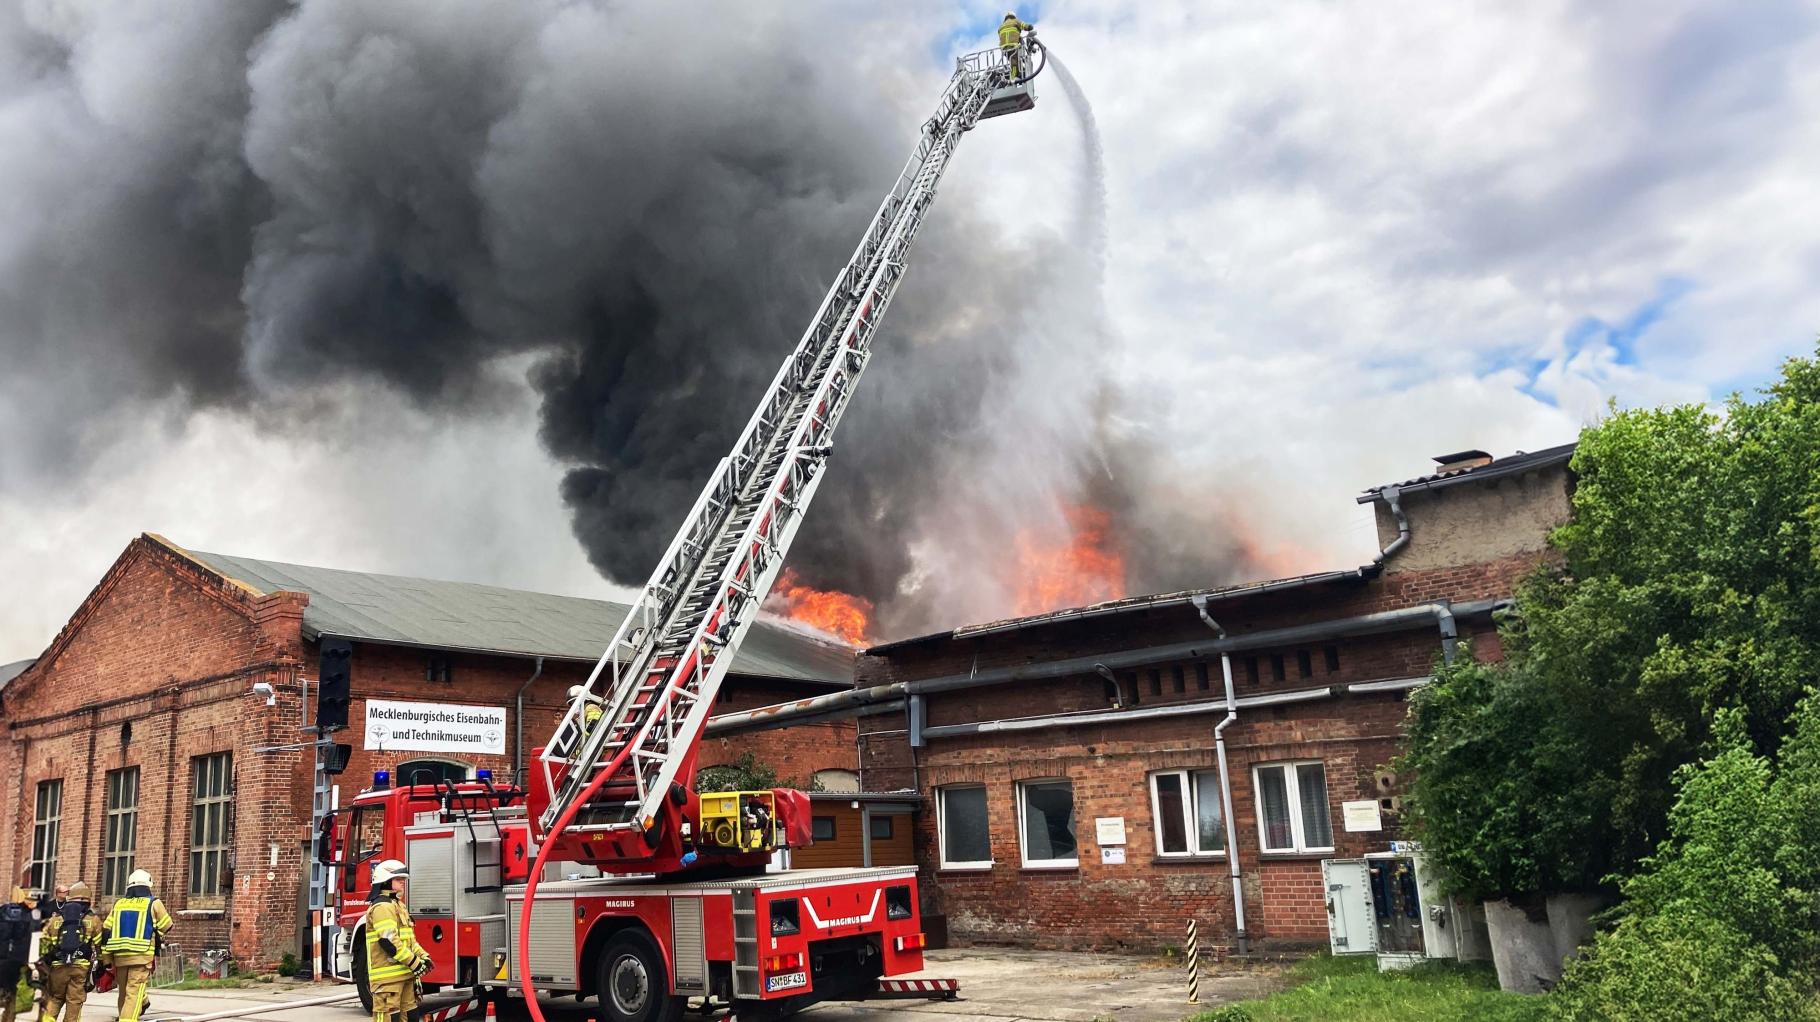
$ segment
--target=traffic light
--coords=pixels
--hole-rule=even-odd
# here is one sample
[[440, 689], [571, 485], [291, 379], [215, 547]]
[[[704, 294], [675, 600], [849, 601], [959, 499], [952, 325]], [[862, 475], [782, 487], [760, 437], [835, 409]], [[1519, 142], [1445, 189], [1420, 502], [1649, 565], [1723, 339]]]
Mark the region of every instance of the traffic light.
[[317, 726], [320, 730], [347, 727], [351, 694], [350, 673], [352, 647], [350, 641], [325, 637], [321, 640], [318, 679]]
[[333, 743], [324, 748], [322, 757], [324, 774], [337, 775], [343, 773], [346, 769], [351, 755], [352, 747], [349, 743]]

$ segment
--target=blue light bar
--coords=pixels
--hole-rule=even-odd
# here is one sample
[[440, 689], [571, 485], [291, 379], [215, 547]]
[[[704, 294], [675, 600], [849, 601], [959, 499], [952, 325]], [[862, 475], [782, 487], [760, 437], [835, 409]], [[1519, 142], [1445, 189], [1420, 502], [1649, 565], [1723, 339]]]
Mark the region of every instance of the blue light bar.
[[390, 787], [390, 770], [376, 770], [373, 776], [373, 790], [384, 790]]
[[475, 779], [478, 781], [490, 781], [492, 778], [492, 771], [487, 768], [477, 768], [475, 772]]

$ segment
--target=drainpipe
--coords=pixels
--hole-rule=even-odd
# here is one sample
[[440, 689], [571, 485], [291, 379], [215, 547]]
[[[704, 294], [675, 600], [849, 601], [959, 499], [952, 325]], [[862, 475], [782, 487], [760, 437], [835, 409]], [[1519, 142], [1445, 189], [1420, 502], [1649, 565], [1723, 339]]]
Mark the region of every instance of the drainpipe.
[[[1238, 717], [1229, 652], [1221, 651], [1221, 662], [1226, 703], [1226, 715], [1213, 729], [1221, 791], [1235, 923], [1235, 937], [1240, 954], [1247, 954], [1249, 950], [1242, 886], [1242, 877], [1232, 799], [1229, 768], [1223, 732]], [[1192, 600], [1200, 617], [1223, 641], [1227, 633], [1208, 612], [1206, 598], [1202, 596]]]
[[524, 697], [526, 690], [542, 675], [544, 664], [544, 657], [538, 656], [535, 660], [534, 672], [516, 692], [514, 718], [515, 724], [513, 785], [519, 784], [524, 768], [524, 734], [523, 719]]
[[1358, 574], [1362, 577], [1374, 576], [1382, 567], [1384, 562], [1407, 546], [1411, 537], [1411, 529], [1407, 518], [1400, 504], [1400, 488], [1396, 486], [1385, 486], [1378, 493], [1393, 515], [1398, 527], [1398, 535], [1376, 555], [1371, 563], [1358, 569]]

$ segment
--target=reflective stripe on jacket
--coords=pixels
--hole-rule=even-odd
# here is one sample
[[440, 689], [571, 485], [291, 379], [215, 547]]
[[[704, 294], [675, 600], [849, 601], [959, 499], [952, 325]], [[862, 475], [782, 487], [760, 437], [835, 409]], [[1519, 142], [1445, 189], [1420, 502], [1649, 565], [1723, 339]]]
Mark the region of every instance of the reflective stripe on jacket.
[[109, 935], [103, 950], [110, 954], [129, 955], [154, 955], [156, 948], [155, 937], [168, 931], [172, 921], [157, 898], [145, 896], [127, 896], [115, 901], [108, 915], [106, 929]]
[[[102, 935], [102, 924], [97, 916], [91, 913], [83, 916], [80, 945], [76, 955], [65, 964], [86, 964], [93, 961]], [[60, 914], [47, 920], [40, 934], [39, 952], [42, 960], [53, 963], [62, 962], [63, 956], [59, 951], [64, 921]]]
[[1032, 29], [1033, 25], [1017, 20], [1007, 20], [1002, 22], [998, 30], [999, 44], [1004, 48], [1014, 48], [1020, 44], [1022, 32]]
[[[389, 985], [414, 978], [414, 967], [423, 953], [414, 940], [414, 929], [408, 910], [395, 894], [388, 894], [373, 904], [366, 913], [367, 977], [370, 986]], [[383, 938], [396, 948], [396, 954], [388, 954], [380, 942]]]

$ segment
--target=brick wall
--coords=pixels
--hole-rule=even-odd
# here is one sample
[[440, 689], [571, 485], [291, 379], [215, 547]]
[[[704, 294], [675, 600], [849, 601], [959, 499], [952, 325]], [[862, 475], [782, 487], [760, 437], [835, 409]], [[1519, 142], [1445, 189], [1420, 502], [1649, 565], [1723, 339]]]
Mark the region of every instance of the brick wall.
[[[932, 871], [923, 888], [926, 912], [944, 914], [954, 940], [1062, 947], [1153, 947], [1179, 944], [1191, 915], [1218, 942], [1233, 937], [1230, 867], [1223, 855], [1184, 859], [1159, 855], [1149, 776], [1158, 770], [1212, 770], [1216, 765], [1212, 734], [1218, 711], [1171, 718], [934, 738], [922, 750], [909, 750], [901, 714], [861, 719], [860, 750], [863, 784], [873, 790], [915, 786], [928, 796], [917, 827], [917, 860]], [[1340, 803], [1380, 797], [1377, 775], [1397, 754], [1406, 707], [1401, 693], [1358, 694], [1245, 710], [1226, 733], [1248, 935], [1265, 946], [1322, 944], [1328, 935], [1319, 860], [1385, 850], [1399, 835], [1394, 814], [1385, 814], [1380, 832], [1346, 833]], [[862, 656], [857, 673], [861, 685], [932, 678], [1205, 639], [1212, 635], [1191, 606], [1176, 605], [991, 634], [911, 643]], [[1457, 602], [1508, 596], [1539, 558], [1525, 551], [1475, 564], [1349, 580], [1215, 601], [1210, 611], [1233, 636], [1442, 600]], [[928, 696], [927, 722], [934, 727], [1078, 711], [1195, 705], [1213, 711], [1224, 693], [1219, 659], [1205, 656], [1117, 671], [1114, 684], [1095, 673]], [[1438, 629], [1424, 622], [1399, 631], [1233, 653], [1234, 686], [1241, 697], [1428, 676], [1441, 652]], [[1292, 854], [1262, 853], [1253, 767], [1292, 761], [1318, 761], [1324, 769], [1334, 850]], [[1072, 782], [1079, 866], [1033, 870], [1022, 865], [1017, 818], [1017, 781], [1062, 777]], [[978, 872], [940, 869], [935, 792], [951, 784], [985, 784], [994, 865]], [[1123, 817], [1128, 840], [1124, 864], [1102, 864], [1093, 824], [1100, 817]], [[1489, 619], [1462, 620], [1461, 632], [1482, 659], [1502, 654]]]
[[[0, 785], [13, 810], [0, 815], [0, 848], [16, 873], [30, 857], [35, 786], [45, 778], [64, 782], [57, 878], [100, 885], [105, 774], [128, 766], [140, 769], [135, 865], [153, 872], [159, 892], [178, 919], [173, 939], [190, 951], [225, 946], [243, 963], [271, 964], [296, 947], [309, 820], [312, 761], [303, 751], [256, 751], [303, 740], [300, 677], [316, 675], [317, 647], [300, 636], [306, 596], [289, 593], [258, 596], [185, 557], [152, 536], [134, 540], [34, 667], [9, 685], [1, 712], [7, 740], [0, 742]], [[476, 756], [368, 750], [357, 726], [340, 736], [355, 747], [348, 770], [338, 780], [344, 802], [378, 770], [413, 759], [448, 759], [510, 775], [513, 696], [533, 672], [527, 659], [446, 653], [451, 680], [426, 680], [426, 651], [357, 642], [353, 657], [351, 721], [361, 721], [367, 697], [504, 706], [508, 710], [507, 756]], [[732, 761], [748, 748], [784, 776], [807, 781], [817, 769], [856, 769], [855, 725], [839, 721], [703, 743], [701, 765]], [[233, 827], [222, 892], [213, 898], [189, 893], [194, 759], [215, 752], [232, 756]], [[539, 746], [560, 718], [569, 686], [585, 679], [589, 666], [546, 659], [543, 675], [525, 692], [525, 745]], [[730, 710], [822, 692], [821, 686], [733, 676], [723, 688], [722, 705]], [[278, 703], [270, 708], [250, 692], [257, 681], [273, 685]]]

